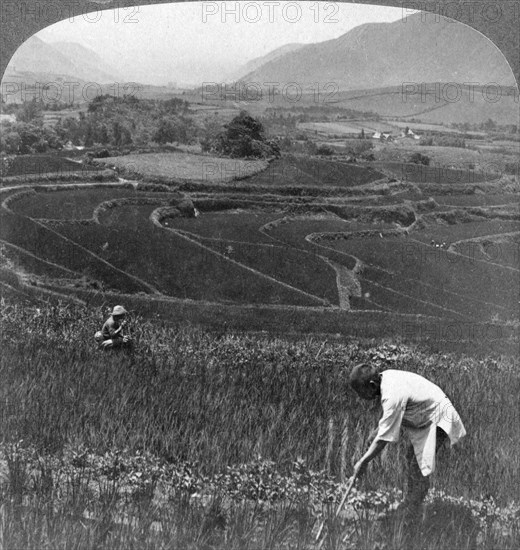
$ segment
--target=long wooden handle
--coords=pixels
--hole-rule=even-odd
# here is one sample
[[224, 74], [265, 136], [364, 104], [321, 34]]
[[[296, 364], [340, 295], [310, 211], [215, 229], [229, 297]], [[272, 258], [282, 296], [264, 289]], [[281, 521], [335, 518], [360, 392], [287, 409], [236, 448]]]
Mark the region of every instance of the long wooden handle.
[[[354, 485], [356, 479], [356, 475], [353, 475], [350, 480], [347, 487], [337, 508], [335, 515], [335, 517], [338, 517], [340, 512]], [[317, 545], [318, 550], [320, 549], [325, 539], [324, 537], [320, 542], [320, 540], [325, 524], [325, 520], [322, 520], [317, 533], [315, 541], [320, 543]]]
[[336, 517], [338, 517], [340, 512], [354, 485], [356, 479], [356, 475], [354, 474], [351, 478], [347, 487], [340, 502], [336, 511]]

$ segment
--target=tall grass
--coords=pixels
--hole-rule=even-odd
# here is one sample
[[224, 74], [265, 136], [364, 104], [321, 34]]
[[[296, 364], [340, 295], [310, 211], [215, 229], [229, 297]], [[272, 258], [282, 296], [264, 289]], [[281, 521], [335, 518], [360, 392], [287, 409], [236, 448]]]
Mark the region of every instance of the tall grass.
[[[453, 400], [469, 432], [460, 448], [447, 453], [441, 460], [434, 486], [456, 497], [480, 500], [487, 495], [504, 507], [519, 500], [517, 477], [520, 456], [518, 438], [520, 378], [517, 358], [478, 359], [430, 354], [413, 347], [355, 340], [333, 344], [313, 337], [292, 341], [277, 338], [206, 332], [193, 328], [173, 328], [137, 318], [129, 324], [136, 344], [133, 353], [103, 353], [95, 348], [92, 336], [103, 320], [103, 311], [73, 306], [51, 306], [38, 309], [2, 304], [1, 402], [0, 428], [6, 450], [8, 489], [3, 488], [4, 538], [10, 548], [38, 548], [45, 540], [49, 548], [167, 548], [176, 540], [175, 548], [307, 548], [312, 540], [312, 513], [305, 499], [271, 499], [272, 493], [256, 492], [231, 504], [230, 487], [239, 495], [250, 490], [247, 480], [286, 487], [275, 470], [294, 472], [294, 461], [299, 457], [310, 471], [327, 469], [334, 480], [342, 480], [365, 449], [380, 412], [359, 401], [345, 383], [350, 365], [361, 360], [377, 361], [383, 366], [416, 371], [439, 384]], [[159, 471], [169, 464], [187, 464], [188, 474], [175, 474], [177, 479], [211, 479], [215, 490], [194, 503], [195, 488], [187, 492], [174, 490], [165, 508], [159, 504], [156, 490], [145, 484], [121, 507], [125, 491], [117, 476], [130, 467], [113, 453], [121, 451], [127, 456], [152, 456]], [[403, 486], [404, 443], [389, 447], [377, 464], [371, 467], [362, 487], [387, 491]], [[82, 466], [81, 456], [112, 456], [96, 484], [91, 470]], [[272, 461], [271, 470], [229, 470], [230, 466], [252, 463], [258, 459]], [[79, 527], [87, 509], [92, 520], [83, 530]], [[266, 508], [258, 504], [258, 499], [275, 502]], [[371, 520], [361, 518], [362, 523], [367, 529]], [[372, 540], [358, 533], [356, 540]], [[280, 546], [280, 540], [290, 541], [290, 546]], [[312, 475], [304, 485], [310, 491]]]

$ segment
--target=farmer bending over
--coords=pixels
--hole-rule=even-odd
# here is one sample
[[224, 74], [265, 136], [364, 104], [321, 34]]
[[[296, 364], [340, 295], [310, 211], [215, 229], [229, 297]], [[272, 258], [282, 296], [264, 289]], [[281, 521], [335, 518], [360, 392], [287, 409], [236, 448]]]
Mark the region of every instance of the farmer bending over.
[[95, 336], [96, 341], [99, 343], [101, 348], [105, 350], [131, 345], [131, 339], [129, 335], [123, 335], [123, 328], [126, 322], [125, 317], [127, 313], [123, 306], [118, 305], [113, 308], [111, 315], [104, 324], [101, 331], [98, 331]]
[[436, 453], [449, 437], [452, 446], [465, 436], [466, 432], [458, 414], [448, 398], [438, 386], [419, 375], [411, 372], [387, 369], [379, 374], [376, 368], [362, 363], [354, 368], [350, 376], [350, 385], [365, 400], [381, 399], [383, 413], [378, 425], [377, 433], [368, 450], [354, 466], [354, 474], [358, 477], [363, 475], [369, 462], [379, 455], [388, 442], [396, 442], [399, 438], [401, 426], [405, 429], [411, 442], [407, 456], [407, 486], [404, 501], [399, 508], [410, 519], [419, 512], [429, 489], [430, 481], [429, 475], [435, 470]]

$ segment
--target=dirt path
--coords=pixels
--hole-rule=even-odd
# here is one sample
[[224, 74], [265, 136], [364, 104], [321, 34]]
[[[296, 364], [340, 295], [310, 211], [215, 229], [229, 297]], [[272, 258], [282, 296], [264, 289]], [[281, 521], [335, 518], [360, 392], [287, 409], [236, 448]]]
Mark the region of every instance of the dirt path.
[[329, 259], [322, 255], [322, 259], [334, 269], [336, 273], [336, 280], [338, 292], [340, 309], [350, 310], [350, 296], [361, 297], [361, 285], [353, 271], [344, 266]]

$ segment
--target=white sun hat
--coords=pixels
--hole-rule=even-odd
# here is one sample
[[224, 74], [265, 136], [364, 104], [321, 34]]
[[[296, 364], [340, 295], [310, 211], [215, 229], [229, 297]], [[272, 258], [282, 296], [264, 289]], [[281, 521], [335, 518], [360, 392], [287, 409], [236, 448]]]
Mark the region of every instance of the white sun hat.
[[120, 305], [116, 305], [113, 309], [111, 315], [122, 315], [127, 313], [127, 312], [124, 307]]

